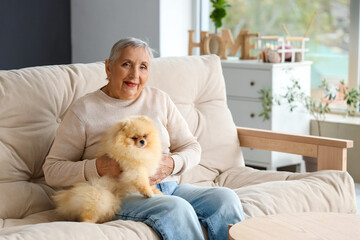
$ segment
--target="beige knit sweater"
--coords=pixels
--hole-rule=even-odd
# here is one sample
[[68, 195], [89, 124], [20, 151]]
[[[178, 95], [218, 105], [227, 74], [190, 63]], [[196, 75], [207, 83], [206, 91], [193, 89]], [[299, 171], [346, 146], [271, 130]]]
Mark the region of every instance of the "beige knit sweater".
[[95, 157], [100, 140], [102, 135], [108, 127], [126, 117], [133, 115], [145, 115], [151, 118], [158, 128], [164, 154], [170, 154], [174, 160], [175, 167], [171, 176], [167, 177], [164, 181], [173, 181], [178, 180], [179, 176], [199, 163], [201, 151], [200, 145], [190, 131], [186, 122], [176, 107], [167, 94], [155, 88], [145, 87], [139, 97], [133, 100], [121, 100], [110, 97], [100, 90], [88, 94], [77, 100], [73, 105], [64, 118], [57, 131], [54, 142], [43, 166], [46, 182], [53, 187], [65, 187], [94, 178], [99, 178], [95, 164]]

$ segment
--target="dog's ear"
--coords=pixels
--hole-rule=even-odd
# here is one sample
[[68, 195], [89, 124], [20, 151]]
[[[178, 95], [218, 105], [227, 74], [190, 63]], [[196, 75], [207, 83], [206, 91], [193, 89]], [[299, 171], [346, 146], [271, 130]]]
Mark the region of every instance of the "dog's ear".
[[127, 120], [122, 121], [118, 123], [118, 130], [121, 131], [125, 131], [128, 127], [129, 126], [130, 120], [127, 119]]
[[145, 122], [151, 122], [151, 119], [148, 117], [144, 115], [140, 115], [142, 116], [138, 116], [137, 118], [142, 121]]
[[127, 130], [129, 126], [129, 124], [128, 120], [124, 120], [124, 121], [119, 122], [115, 125], [113, 127], [111, 133], [112, 139], [117, 139], [119, 140], [124, 138], [125, 136], [126, 138], [125, 133]]

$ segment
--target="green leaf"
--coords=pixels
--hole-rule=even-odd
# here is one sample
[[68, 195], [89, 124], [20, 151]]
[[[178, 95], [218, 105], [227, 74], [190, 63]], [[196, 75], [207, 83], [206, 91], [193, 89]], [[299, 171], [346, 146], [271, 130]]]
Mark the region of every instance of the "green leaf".
[[222, 25], [222, 19], [227, 16], [226, 9], [232, 5], [227, 4], [227, 1], [225, 0], [211, 0], [212, 5], [214, 9], [213, 10], [210, 15], [211, 20], [213, 21], [216, 28], [216, 29], [221, 27]]

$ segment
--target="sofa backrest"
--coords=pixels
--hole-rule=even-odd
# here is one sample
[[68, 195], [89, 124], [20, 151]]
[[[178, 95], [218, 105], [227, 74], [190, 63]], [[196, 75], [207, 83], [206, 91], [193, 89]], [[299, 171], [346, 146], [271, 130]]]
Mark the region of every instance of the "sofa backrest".
[[[94, 91], [107, 83], [103, 62], [87, 64], [60, 65], [28, 68], [18, 70], [0, 71], [0, 203], [0, 218], [22, 218], [31, 214], [53, 208], [49, 195], [52, 189], [46, 185], [43, 176], [42, 165], [54, 138], [56, 130], [71, 104], [78, 98], [89, 92]], [[168, 93], [176, 104], [188, 123], [191, 130], [200, 142], [203, 151], [200, 165], [186, 173], [182, 178], [182, 182], [193, 182], [212, 181], [220, 173], [232, 167], [244, 165], [235, 127], [226, 104], [225, 86], [222, 74], [220, 61], [217, 56], [207, 56], [195, 57], [188, 57], [159, 58], [153, 60], [148, 84], [159, 88]]]
[[168, 93], [186, 120], [193, 134], [197, 137], [202, 149], [202, 158], [200, 164], [182, 176], [181, 183], [199, 183], [213, 180], [222, 172], [233, 167], [239, 166], [243, 166], [244, 164], [235, 126], [230, 112], [227, 106], [225, 84], [222, 72], [220, 58], [215, 55], [201, 56], [175, 57], [154, 59], [151, 67], [149, 85], [154, 86]]
[[0, 201], [0, 218], [6, 219], [11, 218], [19, 219], [31, 214], [54, 208], [48, 194], [51, 190], [45, 183], [42, 169], [42, 165], [53, 141], [56, 130], [70, 105], [79, 97], [102, 86], [106, 83], [103, 63], [62, 65], [27, 68], [18, 70], [0, 71]]

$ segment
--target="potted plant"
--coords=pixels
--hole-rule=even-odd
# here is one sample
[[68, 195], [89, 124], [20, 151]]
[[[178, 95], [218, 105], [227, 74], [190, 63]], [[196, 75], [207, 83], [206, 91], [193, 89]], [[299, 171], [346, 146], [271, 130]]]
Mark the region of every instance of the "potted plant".
[[222, 21], [226, 16], [227, 15], [226, 8], [231, 7], [232, 6], [228, 4], [226, 0], [210, 0], [212, 4], [213, 10], [210, 15], [210, 17], [214, 24], [215, 28], [215, 34], [217, 34], [217, 30], [222, 26]]
[[[270, 119], [270, 113], [274, 103], [279, 105], [284, 104], [288, 104], [290, 112], [291, 112], [300, 105], [304, 106], [308, 110], [315, 121], [316, 121], [318, 130], [318, 135], [322, 137], [321, 128], [321, 124], [325, 119], [327, 114], [331, 110], [329, 106], [337, 97], [337, 94], [341, 92], [343, 95], [343, 99], [346, 103], [347, 107], [346, 111], [346, 115], [354, 116], [359, 107], [360, 99], [360, 85], [358, 90], [353, 88], [349, 89], [342, 80], [339, 85], [341, 87], [334, 89], [330, 89], [329, 85], [324, 78], [320, 87], [324, 93], [324, 98], [316, 100], [305, 94], [302, 90], [297, 80], [291, 79], [292, 83], [287, 89], [284, 95], [278, 96], [271, 96], [271, 89], [263, 89], [259, 92], [262, 103], [263, 109], [259, 116], [262, 116], [264, 120]], [[315, 171], [317, 168], [317, 158], [304, 157], [307, 171]]]
[[210, 17], [214, 24], [215, 28], [215, 33], [213, 34], [209, 34], [209, 35], [205, 40], [203, 44], [204, 48], [206, 48], [206, 52], [211, 52], [209, 53], [215, 54], [221, 57], [223, 57], [224, 52], [226, 52], [225, 47], [225, 45], [222, 39], [222, 37], [217, 34], [217, 30], [222, 26], [222, 22], [223, 18], [227, 15], [226, 10], [226, 8], [230, 7], [226, 0], [211, 0], [212, 6], [213, 6], [213, 10], [210, 15]]
[[339, 85], [340, 87], [334, 90], [330, 90], [329, 85], [325, 79], [324, 79], [319, 87], [324, 93], [324, 98], [316, 100], [305, 94], [302, 90], [297, 80], [292, 79], [292, 85], [288, 86], [285, 94], [280, 96], [271, 96], [271, 89], [263, 89], [259, 91], [260, 97], [259, 97], [262, 103], [263, 108], [261, 113], [259, 115], [265, 120], [270, 119], [270, 113], [272, 109], [272, 106], [274, 103], [279, 105], [284, 104], [288, 104], [290, 113], [300, 104], [304, 106], [310, 113], [313, 118], [317, 123], [318, 129], [318, 135], [321, 136], [321, 122], [325, 120], [326, 114], [330, 112], [330, 108], [329, 105], [336, 99], [339, 92], [343, 92], [343, 99], [346, 103], [347, 107], [346, 111], [346, 115], [350, 116], [354, 116], [359, 105], [360, 101], [360, 85], [359, 90], [353, 89], [355, 88], [349, 89], [342, 80]]

